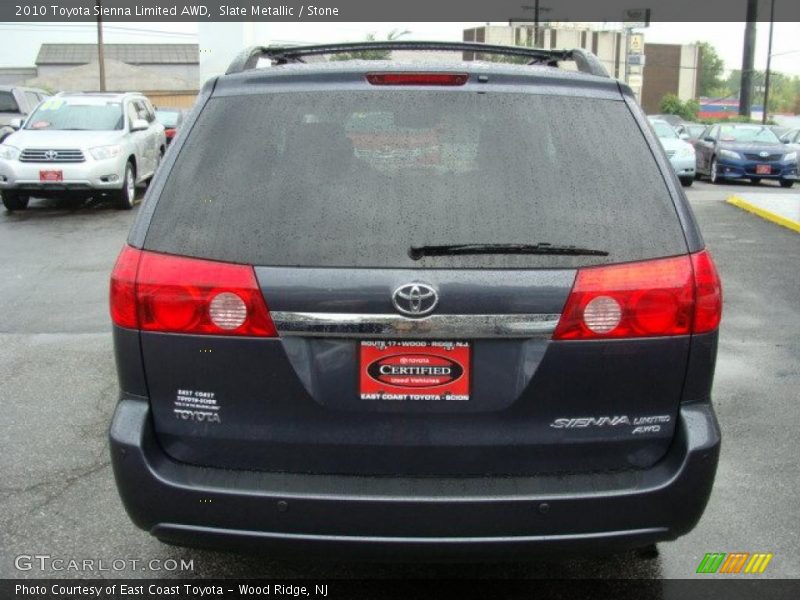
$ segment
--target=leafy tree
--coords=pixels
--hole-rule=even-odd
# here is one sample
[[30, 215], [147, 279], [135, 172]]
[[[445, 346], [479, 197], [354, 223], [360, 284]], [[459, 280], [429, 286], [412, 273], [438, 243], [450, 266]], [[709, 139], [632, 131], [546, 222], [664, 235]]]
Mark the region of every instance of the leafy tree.
[[663, 114], [672, 114], [677, 115], [685, 120], [690, 121], [696, 120], [699, 109], [699, 105], [697, 101], [693, 99], [688, 100], [684, 102], [675, 94], [667, 94], [662, 99], [660, 105], [660, 109]]
[[[336, 54], [332, 55], [330, 59], [332, 61], [361, 60], [389, 60], [391, 57], [391, 50], [366, 50], [353, 52]], [[387, 36], [387, 41], [397, 40], [404, 35], [411, 33], [407, 30], [402, 31], [395, 29], [390, 32]], [[366, 35], [365, 41], [370, 42], [376, 41], [376, 36], [373, 32]]]
[[699, 95], [713, 97], [712, 91], [716, 91], [725, 85], [722, 76], [724, 69], [724, 63], [714, 47], [709, 42], [696, 41], [700, 53], [701, 69], [699, 85]]
[[[800, 77], [787, 75], [780, 72], [772, 71], [770, 75], [770, 86], [769, 105], [768, 109], [770, 113], [783, 112], [796, 113], [795, 107], [800, 99]], [[760, 104], [763, 100], [763, 90], [766, 78], [764, 71], [754, 71], [752, 79], [754, 89], [752, 98], [754, 104]], [[741, 70], [732, 70], [726, 84], [734, 97], [738, 97], [741, 79]]]

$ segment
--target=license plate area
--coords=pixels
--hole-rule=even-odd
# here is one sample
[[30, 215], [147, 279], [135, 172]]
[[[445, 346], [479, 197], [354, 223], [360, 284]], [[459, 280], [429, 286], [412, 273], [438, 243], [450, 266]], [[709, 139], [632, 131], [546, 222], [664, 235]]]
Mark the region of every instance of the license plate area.
[[63, 182], [63, 170], [39, 170], [39, 178], [40, 182]]
[[755, 170], [756, 174], [771, 174], [771, 166], [767, 164], [757, 164]]
[[418, 401], [468, 401], [470, 397], [471, 365], [471, 343], [462, 341], [386, 341], [361, 341], [359, 349], [359, 393], [361, 400]]

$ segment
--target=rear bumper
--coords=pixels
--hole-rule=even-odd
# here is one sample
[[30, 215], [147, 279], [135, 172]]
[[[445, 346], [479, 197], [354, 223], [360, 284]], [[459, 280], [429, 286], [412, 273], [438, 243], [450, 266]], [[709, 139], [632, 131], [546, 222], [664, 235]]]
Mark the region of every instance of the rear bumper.
[[457, 557], [516, 555], [547, 550], [606, 550], [640, 546], [675, 538], [692, 530], [703, 512], [711, 490], [719, 454], [720, 432], [711, 404], [701, 403], [682, 406], [675, 440], [667, 455], [649, 470], [533, 477], [403, 478], [268, 473], [207, 468], [178, 463], [165, 454], [156, 441], [146, 400], [123, 399], [118, 405], [110, 430], [110, 452], [117, 485], [126, 510], [135, 524], [162, 539], [178, 544], [238, 548], [273, 548], [283, 553], [317, 551], [371, 557], [402, 553], [410, 557], [433, 553]]

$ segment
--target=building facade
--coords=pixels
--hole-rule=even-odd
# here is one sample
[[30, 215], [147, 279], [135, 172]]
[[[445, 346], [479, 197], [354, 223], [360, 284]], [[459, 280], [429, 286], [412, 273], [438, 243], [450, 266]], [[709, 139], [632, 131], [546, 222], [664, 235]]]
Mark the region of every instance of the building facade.
[[694, 44], [680, 45], [647, 43], [644, 50], [646, 58], [643, 73], [643, 82], [641, 100], [642, 106], [647, 114], [659, 113], [661, 101], [666, 94], [676, 94], [683, 102], [697, 97], [701, 73], [701, 59], [699, 47]]

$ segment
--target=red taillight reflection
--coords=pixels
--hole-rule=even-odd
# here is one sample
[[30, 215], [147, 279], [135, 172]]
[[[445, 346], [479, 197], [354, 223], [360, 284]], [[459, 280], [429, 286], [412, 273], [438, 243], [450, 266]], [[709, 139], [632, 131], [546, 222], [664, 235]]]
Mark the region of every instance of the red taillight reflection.
[[128, 328], [138, 328], [138, 322], [136, 305], [135, 284], [136, 277], [141, 251], [126, 245], [119, 255], [112, 272], [110, 286], [110, 309], [112, 321], [118, 326]]
[[369, 73], [365, 76], [370, 84], [375, 85], [400, 85], [443, 86], [460, 86], [465, 84], [468, 79], [468, 74], [464, 73], [441, 73], [419, 72], [417, 73]]
[[721, 296], [719, 280], [709, 255], [704, 251], [693, 255], [633, 263], [579, 269], [574, 285], [552, 339], [585, 339], [650, 337], [680, 335], [710, 331], [718, 326], [721, 313]]
[[694, 273], [696, 292], [694, 319], [694, 333], [701, 333], [711, 331], [717, 328], [721, 320], [722, 308], [722, 292], [720, 280], [712, 258], [707, 250], [691, 255]]
[[[271, 337], [277, 334], [251, 266], [225, 263], [141, 251], [126, 247], [122, 252], [112, 275], [111, 294], [111, 312], [114, 323], [120, 326], [152, 331], [201, 334], [255, 336]], [[231, 304], [230, 295], [236, 296], [238, 311], [232, 315], [219, 308], [219, 297]], [[135, 260], [138, 264], [138, 272], [135, 268], [131, 277], [128, 263]], [[212, 315], [212, 305], [217, 307]]]

